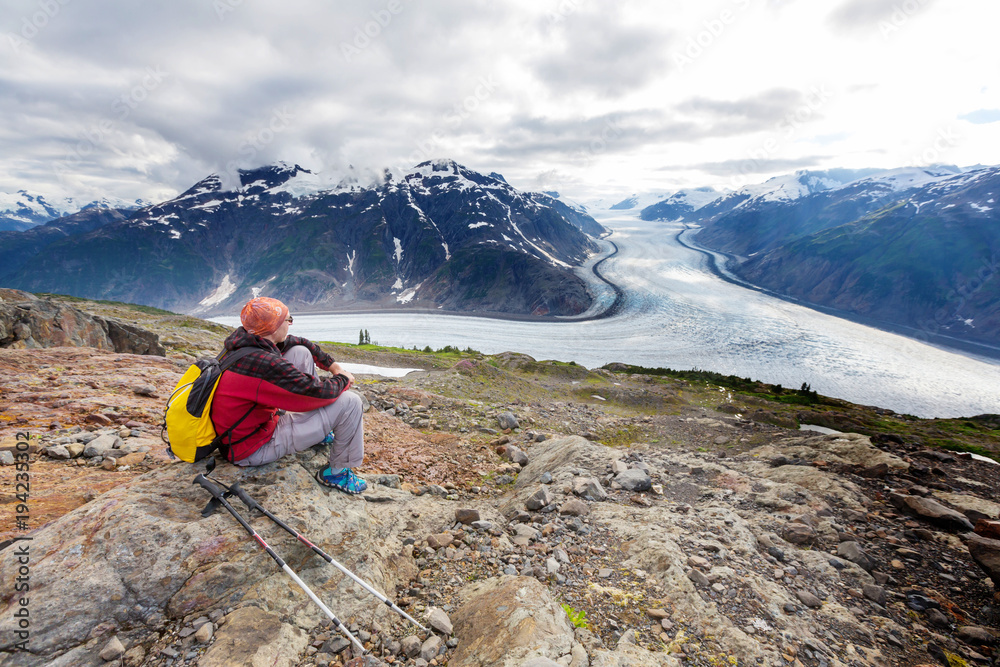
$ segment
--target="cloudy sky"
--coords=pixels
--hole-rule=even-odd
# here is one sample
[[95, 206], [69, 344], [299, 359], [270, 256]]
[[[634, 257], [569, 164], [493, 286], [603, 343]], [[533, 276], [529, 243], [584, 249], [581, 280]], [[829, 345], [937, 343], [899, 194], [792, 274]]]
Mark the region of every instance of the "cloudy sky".
[[405, 169], [427, 158], [450, 157], [480, 172], [498, 171], [519, 189], [554, 189], [579, 199], [698, 186], [734, 187], [798, 169], [1000, 163], [1000, 50], [995, 47], [1000, 5], [996, 0], [723, 0], [719, 1], [477, 0], [380, 0], [357, 2], [230, 0], [6, 0], [0, 27], [0, 102], [4, 121], [0, 127], [0, 193], [23, 189], [65, 195], [166, 199], [210, 174], [283, 160], [328, 173], [385, 167]]

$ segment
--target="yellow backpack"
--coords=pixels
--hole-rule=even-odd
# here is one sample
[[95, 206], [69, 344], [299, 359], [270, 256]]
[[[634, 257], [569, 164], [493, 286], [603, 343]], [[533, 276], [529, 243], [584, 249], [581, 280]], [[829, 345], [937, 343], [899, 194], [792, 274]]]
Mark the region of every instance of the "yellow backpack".
[[244, 347], [225, 355], [222, 359], [209, 357], [199, 359], [189, 367], [175, 387], [166, 404], [163, 423], [160, 436], [169, 447], [169, 452], [184, 461], [192, 463], [211, 455], [217, 449], [228, 450], [229, 446], [241, 442], [252, 435], [255, 431], [234, 442], [224, 442], [227, 437], [231, 438], [232, 432], [254, 409], [254, 405], [224, 433], [218, 434], [211, 419], [211, 406], [217, 386], [223, 372], [233, 365], [236, 361], [257, 349], [252, 347]]

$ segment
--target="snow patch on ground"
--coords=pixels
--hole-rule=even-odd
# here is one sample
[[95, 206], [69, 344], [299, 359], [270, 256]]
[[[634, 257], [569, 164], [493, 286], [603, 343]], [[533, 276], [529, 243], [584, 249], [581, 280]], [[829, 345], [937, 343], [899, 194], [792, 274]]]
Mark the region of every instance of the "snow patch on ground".
[[422, 283], [421, 283], [411, 288], [408, 288], [396, 297], [397, 303], [404, 304], [408, 303], [414, 299], [419, 288], [421, 287]]
[[393, 237], [395, 248], [394, 256], [398, 265], [401, 260], [403, 254], [403, 250], [400, 239]]
[[221, 204], [225, 203], [221, 200], [213, 199], [208, 201], [188, 207], [191, 209], [205, 209], [205, 210], [218, 208]]
[[971, 457], [976, 460], [996, 464], [998, 464], [998, 462], [988, 457], [973, 453], [971, 453]]
[[422, 370], [415, 368], [395, 368], [374, 366], [362, 364], [346, 363], [340, 363], [341, 367], [353, 374], [370, 375], [375, 375], [393, 378], [403, 377], [411, 372]]
[[469, 229], [474, 229], [486, 226], [487, 227], [492, 227], [491, 223], [485, 222], [479, 222], [475, 223], [470, 223], [468, 226]]
[[226, 274], [221, 283], [211, 294], [198, 303], [200, 307], [209, 308], [222, 302], [233, 294], [238, 286], [231, 282], [230, 274]]

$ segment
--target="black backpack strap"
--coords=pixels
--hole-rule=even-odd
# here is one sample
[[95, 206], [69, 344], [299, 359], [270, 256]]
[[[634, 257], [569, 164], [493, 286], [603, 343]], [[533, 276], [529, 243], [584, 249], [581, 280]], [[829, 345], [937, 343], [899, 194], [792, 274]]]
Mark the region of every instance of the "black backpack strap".
[[223, 350], [216, 358], [220, 364], [220, 369], [224, 371], [228, 369], [240, 359], [256, 351], [267, 351], [260, 348], [249, 346], [237, 349], [233, 351], [229, 351]]

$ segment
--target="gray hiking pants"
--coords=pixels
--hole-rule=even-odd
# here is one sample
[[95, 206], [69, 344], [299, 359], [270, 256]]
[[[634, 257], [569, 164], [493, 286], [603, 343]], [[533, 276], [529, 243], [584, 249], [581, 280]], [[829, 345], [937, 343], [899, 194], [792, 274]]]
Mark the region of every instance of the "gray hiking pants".
[[[345, 391], [333, 403], [311, 411], [298, 413], [288, 412], [281, 416], [271, 439], [250, 456], [237, 462], [241, 466], [257, 466], [272, 462], [284, 456], [307, 449], [321, 442], [329, 431], [335, 433], [329, 459], [331, 469], [354, 468], [361, 465], [364, 455], [363, 405], [360, 396], [350, 391]], [[315, 363], [310, 351], [305, 346], [293, 346], [284, 352], [283, 356], [300, 370], [311, 375], [316, 375]]]

